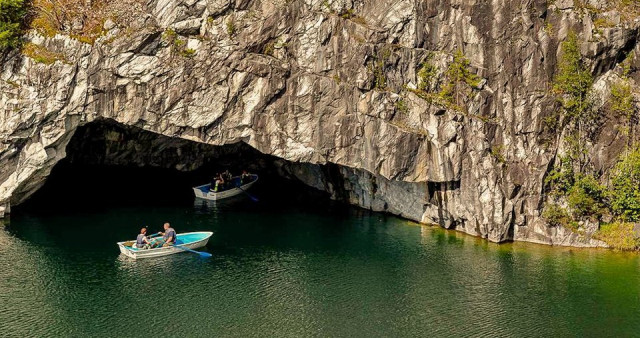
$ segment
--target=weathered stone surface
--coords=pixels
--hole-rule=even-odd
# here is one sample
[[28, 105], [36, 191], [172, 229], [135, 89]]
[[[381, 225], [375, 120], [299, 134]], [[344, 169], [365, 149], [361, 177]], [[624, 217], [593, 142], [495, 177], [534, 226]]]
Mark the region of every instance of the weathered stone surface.
[[[605, 13], [617, 24], [594, 35], [593, 21], [570, 1], [555, 1], [549, 9], [545, 0], [525, 2], [509, 0], [478, 1], [244, 0], [149, 0], [129, 28], [114, 27], [91, 46], [62, 35], [47, 39], [30, 32], [29, 40], [65, 57], [48, 66], [14, 52], [4, 58], [0, 80], [0, 204], [7, 208], [23, 201], [44, 182], [53, 165], [65, 156], [65, 147], [76, 127], [98, 120], [106, 119], [167, 136], [214, 145], [244, 142], [262, 152], [301, 164], [288, 169], [288, 174], [351, 203], [458, 230], [494, 241], [518, 240], [561, 245], [595, 246], [603, 244], [563, 229], [549, 227], [539, 215], [544, 199], [543, 182], [561, 148], [560, 135], [544, 135], [542, 122], [557, 106], [549, 91], [559, 51], [559, 43], [572, 29], [580, 34], [583, 51], [604, 93], [614, 75], [612, 71], [638, 41], [638, 22], [620, 22], [617, 13]], [[418, 66], [430, 54], [435, 55], [434, 63], [444, 68], [456, 50], [462, 50], [483, 82], [461, 113], [431, 104], [404, 88], [416, 88]], [[611, 117], [591, 153], [592, 160], [607, 171], [627, 139], [615, 131], [618, 121]], [[373, 67], [382, 59], [385, 87], [377, 90]], [[171, 27], [186, 44], [182, 48], [162, 36]], [[314, 163], [337, 167], [332, 176], [317, 169]]]

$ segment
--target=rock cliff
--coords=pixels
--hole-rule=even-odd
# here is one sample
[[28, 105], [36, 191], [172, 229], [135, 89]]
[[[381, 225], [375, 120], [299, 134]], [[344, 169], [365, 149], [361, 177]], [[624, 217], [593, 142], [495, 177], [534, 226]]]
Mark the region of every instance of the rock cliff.
[[[623, 61], [629, 62], [632, 82], [635, 74], [639, 22], [606, 1], [484, 0], [148, 0], [116, 0], [125, 16], [105, 19], [102, 35], [92, 44], [62, 33], [47, 37], [33, 30], [26, 35], [33, 52], [13, 51], [2, 57], [0, 88], [0, 214], [23, 201], [43, 184], [53, 165], [66, 156], [65, 148], [77, 127], [104, 119], [177, 139], [213, 145], [245, 143], [263, 153], [286, 159], [288, 175], [361, 207], [390, 212], [420, 222], [438, 224], [497, 242], [512, 240], [562, 245], [596, 246], [602, 243], [559, 226], [550, 226], [540, 215], [546, 199], [545, 180], [563, 149], [562, 130], [550, 133], [543, 124], [558, 108], [557, 98], [550, 92], [562, 43], [571, 31], [578, 35], [583, 58], [595, 77], [594, 88], [601, 93], [602, 105]], [[420, 67], [431, 64], [434, 78], [440, 78], [461, 51], [469, 69], [478, 79], [449, 105], [430, 98]], [[625, 121], [613, 116], [601, 120], [602, 127], [588, 149], [590, 158], [603, 173], [610, 169], [623, 148], [635, 136], [618, 131]]]

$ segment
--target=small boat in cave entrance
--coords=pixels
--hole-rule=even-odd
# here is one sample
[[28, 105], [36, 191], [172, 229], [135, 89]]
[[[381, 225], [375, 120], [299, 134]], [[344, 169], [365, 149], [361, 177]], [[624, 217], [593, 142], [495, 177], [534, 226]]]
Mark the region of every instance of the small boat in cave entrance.
[[[176, 242], [174, 246], [161, 247], [148, 249], [135, 248], [135, 240], [122, 242], [117, 243], [121, 253], [128, 257], [135, 259], [150, 258], [159, 257], [192, 250], [206, 246], [213, 232], [190, 232], [188, 233], [176, 234]], [[203, 252], [194, 252], [203, 255], [211, 256], [210, 254]]]
[[248, 189], [254, 184], [258, 181], [258, 175], [249, 175], [249, 179], [243, 182], [240, 176], [233, 177], [230, 181], [228, 187], [214, 191], [211, 188], [211, 184], [207, 184], [199, 186], [193, 188], [194, 193], [196, 198], [199, 198], [209, 200], [219, 200], [227, 198], [238, 195], [244, 192]]

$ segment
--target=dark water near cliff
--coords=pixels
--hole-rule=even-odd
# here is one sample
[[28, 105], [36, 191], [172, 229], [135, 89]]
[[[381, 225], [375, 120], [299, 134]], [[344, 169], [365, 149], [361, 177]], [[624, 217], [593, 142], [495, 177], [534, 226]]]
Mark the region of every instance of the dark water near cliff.
[[[94, 197], [104, 193], [110, 200], [98, 199], [100, 203], [88, 203], [92, 194], [75, 199], [73, 205], [62, 209], [55, 193], [47, 192], [36, 204], [17, 211], [0, 232], [0, 336], [234, 336], [295, 337], [318, 336], [364, 337], [375, 336], [640, 336], [640, 259], [637, 255], [595, 250], [573, 250], [525, 244], [496, 245], [457, 233], [416, 225], [390, 216], [339, 206], [302, 194], [277, 194], [275, 189], [256, 190], [260, 203], [243, 198], [208, 208], [192, 202], [187, 193], [168, 200], [152, 195], [142, 199], [130, 191], [122, 194], [125, 202], [111, 200], [118, 194], [109, 194], [109, 183], [96, 191], [94, 187], [73, 187], [62, 195], [67, 199], [82, 189], [93, 189]], [[214, 256], [205, 260], [188, 253], [150, 260], [134, 261], [120, 257], [114, 242], [134, 237], [141, 224], [156, 229], [167, 219], [180, 231], [209, 230], [216, 232], [206, 249]]]

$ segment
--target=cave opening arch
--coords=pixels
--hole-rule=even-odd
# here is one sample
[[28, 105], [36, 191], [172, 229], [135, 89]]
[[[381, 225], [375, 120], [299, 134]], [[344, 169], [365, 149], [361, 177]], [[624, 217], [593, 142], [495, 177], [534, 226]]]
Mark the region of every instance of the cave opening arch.
[[262, 153], [243, 142], [218, 146], [165, 136], [138, 128], [121, 124], [111, 120], [103, 119], [78, 127], [66, 146], [66, 156], [55, 165], [40, 187], [23, 202], [13, 207], [13, 213], [41, 211], [48, 212], [75, 211], [93, 207], [107, 208], [111, 205], [161, 205], [193, 203], [194, 199], [191, 187], [209, 182], [214, 174], [229, 169], [233, 174], [246, 170], [261, 175], [260, 183], [253, 188], [259, 194], [272, 199], [290, 195], [316, 202], [330, 200], [331, 195], [323, 191], [323, 186], [311, 187], [295, 177], [302, 172], [319, 173], [323, 176], [330, 170], [327, 166], [291, 162]]

